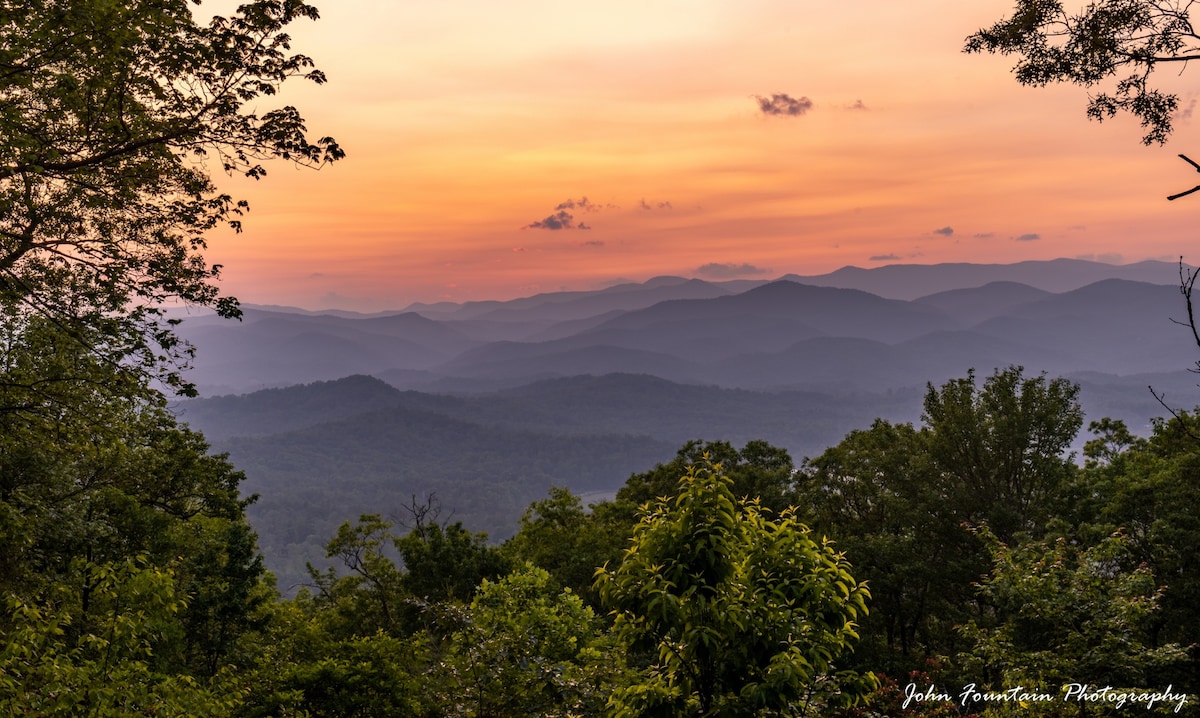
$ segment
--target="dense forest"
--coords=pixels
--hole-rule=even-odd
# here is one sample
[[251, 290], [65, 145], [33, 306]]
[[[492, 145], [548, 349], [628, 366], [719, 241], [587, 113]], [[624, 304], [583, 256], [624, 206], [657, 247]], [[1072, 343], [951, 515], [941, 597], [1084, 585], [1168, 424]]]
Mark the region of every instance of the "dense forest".
[[[298, 0], [259, 0], [199, 27], [186, 3], [79, 2], [0, 3], [0, 314], [0, 713], [17, 716], [222, 716], [241, 717], [632, 716], [1113, 715], [1143, 709], [1195, 716], [1200, 709], [1200, 517], [1200, 418], [1176, 409], [1144, 438], [1109, 418], [1093, 422], [1080, 462], [1068, 450], [1084, 425], [1076, 383], [1013, 367], [928, 385], [915, 423], [874, 421], [800, 464], [768, 441], [688, 441], [674, 459], [632, 474], [612, 499], [588, 505], [565, 487], [530, 503], [510, 539], [495, 544], [473, 526], [443, 516], [436, 499], [414, 496], [398, 522], [369, 512], [332, 530], [324, 547], [333, 567], [309, 566], [305, 588], [284, 599], [264, 565], [248, 516], [243, 473], [168, 410], [168, 396], [194, 394], [185, 370], [191, 350], [163, 309], [174, 299], [238, 316], [237, 302], [220, 296], [203, 252], [205, 232], [238, 229], [244, 205], [216, 192], [202, 161], [258, 179], [269, 160], [315, 167], [343, 157], [332, 137], [311, 142], [294, 107], [257, 115], [256, 105], [291, 77], [325, 81], [306, 56], [290, 54], [286, 25], [317, 12]], [[463, 445], [511, 441], [505, 436], [476, 436]], [[1183, 275], [1189, 311], [1194, 274]]]

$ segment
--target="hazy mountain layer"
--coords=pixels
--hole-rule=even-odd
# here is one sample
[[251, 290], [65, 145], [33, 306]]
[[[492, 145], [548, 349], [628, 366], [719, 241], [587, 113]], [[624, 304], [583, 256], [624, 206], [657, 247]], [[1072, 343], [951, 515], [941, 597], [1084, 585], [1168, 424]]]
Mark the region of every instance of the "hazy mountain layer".
[[[246, 489], [262, 496], [250, 512], [270, 564], [286, 585], [302, 580], [304, 561], [322, 561], [321, 547], [340, 523], [366, 511], [402, 517], [400, 508], [435, 492], [453, 518], [501, 539], [512, 532], [523, 509], [555, 484], [601, 495], [615, 491], [630, 474], [666, 460], [688, 439], [768, 440], [800, 458], [820, 452], [876, 417], [918, 422], [925, 385], [1014, 365], [1079, 381], [1088, 419], [1113, 415], [1143, 434], [1152, 418], [1166, 413], [1146, 386], [1153, 385], [1175, 408], [1200, 404], [1196, 377], [1185, 372], [1198, 353], [1187, 331], [1170, 320], [1184, 314], [1172, 266], [1155, 262], [1125, 267], [1060, 260], [1007, 266], [947, 265], [842, 271], [818, 279], [851, 283], [874, 278], [886, 287], [878, 293], [790, 281], [710, 283], [668, 277], [593, 293], [557, 293], [522, 300], [427, 307], [423, 311], [370, 316], [250, 309], [241, 324], [204, 316], [187, 318], [182, 329], [200, 349], [193, 377], [205, 394], [285, 387], [182, 403], [178, 412], [247, 473]], [[903, 279], [928, 291], [900, 300], [891, 283]], [[1159, 285], [1105, 275], [1164, 275]], [[954, 286], [976, 278], [978, 287]]]

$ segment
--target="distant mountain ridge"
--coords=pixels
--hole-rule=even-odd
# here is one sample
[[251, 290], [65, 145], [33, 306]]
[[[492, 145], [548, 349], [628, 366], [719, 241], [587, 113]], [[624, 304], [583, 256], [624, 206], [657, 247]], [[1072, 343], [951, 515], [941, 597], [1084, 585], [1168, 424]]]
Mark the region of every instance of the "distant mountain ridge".
[[[1001, 265], [893, 265], [870, 270], [847, 268], [821, 277], [715, 283], [670, 276], [595, 292], [559, 292], [505, 302], [441, 305], [429, 316], [413, 311], [375, 316], [297, 313], [248, 308], [241, 323], [210, 317], [186, 317], [180, 331], [199, 348], [191, 378], [207, 397], [366, 374], [385, 378], [397, 388], [448, 391], [488, 391], [546, 378], [617, 373], [647, 374], [678, 382], [758, 389], [813, 389], [830, 383], [846, 390], [880, 391], [944, 380], [974, 366], [981, 371], [1013, 363], [1048, 372], [1091, 371], [1119, 375], [1169, 371], [1190, 364], [1193, 347], [1170, 319], [1181, 311], [1177, 287], [1178, 267], [1160, 261], [1116, 266], [1076, 259]], [[895, 284], [900, 278], [924, 292], [914, 299], [897, 299], [860, 289], [820, 286], [818, 282]], [[1114, 275], [1157, 276], [1162, 283], [1152, 284]], [[990, 280], [974, 287], [944, 289], [975, 278]], [[1045, 288], [1073, 286], [1064, 292]]]

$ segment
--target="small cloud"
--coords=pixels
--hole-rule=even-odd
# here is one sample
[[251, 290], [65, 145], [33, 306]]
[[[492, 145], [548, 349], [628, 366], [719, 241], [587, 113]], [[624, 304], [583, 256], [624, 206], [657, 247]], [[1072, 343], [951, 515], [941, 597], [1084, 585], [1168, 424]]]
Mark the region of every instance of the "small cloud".
[[593, 240], [591, 241], [586, 241], [581, 243], [581, 246], [590, 247], [603, 247], [605, 244], [605, 242], [597, 240]]
[[526, 251], [526, 248], [522, 246], [523, 247], [514, 247], [510, 250], [515, 253], [522, 253]]
[[307, 274], [308, 278], [317, 279], [323, 278], [327, 276], [327, 274], [323, 272], [313, 272], [308, 275]]
[[555, 206], [554, 213], [541, 220], [526, 225], [521, 229], [545, 229], [553, 231], [568, 229], [591, 230], [591, 226], [583, 222], [576, 223], [574, 214], [570, 210], [592, 213], [610, 209], [617, 209], [615, 205], [610, 204], [600, 205], [589, 200], [587, 196], [583, 196], [579, 199], [569, 198]]
[[948, 226], [942, 228], [931, 231], [935, 234], [946, 236], [948, 237], [953, 235], [954, 231], [952, 227]]
[[661, 201], [653, 203], [648, 203], [644, 198], [639, 201], [639, 208], [648, 211], [657, 209], [659, 210], [668, 209], [673, 209], [672, 204], [668, 201]]
[[994, 233], [990, 232], [985, 233], [977, 233], [973, 235], [974, 238], [979, 239], [990, 239], [995, 237]]
[[1036, 233], [1027, 233], [1013, 238], [1017, 241], [1035, 241], [1041, 239], [1040, 235]]
[[850, 110], [863, 111], [868, 111], [867, 106], [863, 103], [861, 99], [858, 99], [852, 104], [846, 107]]
[[556, 213], [547, 217], [542, 220], [533, 222], [526, 226], [526, 228], [543, 229], [555, 231], [574, 228], [574, 216], [565, 210], [561, 210]]
[[1192, 99], [1187, 105], [1187, 106], [1178, 112], [1178, 118], [1181, 120], [1190, 120], [1193, 115], [1197, 103], [1197, 99]]
[[702, 276], [717, 279], [727, 279], [742, 276], [764, 275], [768, 270], [744, 263], [740, 265], [729, 263], [709, 263], [696, 268], [695, 273]]
[[764, 115], [773, 116], [802, 116], [813, 107], [813, 102], [807, 97], [794, 98], [786, 94], [773, 94], [770, 98], [754, 95], [760, 110]]
[[893, 254], [888, 254], [884, 255], [874, 255], [869, 258], [869, 261], [875, 262], [882, 261], [895, 261], [900, 259], [899, 255]]
[[561, 203], [554, 208], [557, 211], [572, 209], [577, 209], [586, 212], [593, 212], [600, 211], [601, 207], [590, 201], [585, 195], [578, 200], [569, 199]]

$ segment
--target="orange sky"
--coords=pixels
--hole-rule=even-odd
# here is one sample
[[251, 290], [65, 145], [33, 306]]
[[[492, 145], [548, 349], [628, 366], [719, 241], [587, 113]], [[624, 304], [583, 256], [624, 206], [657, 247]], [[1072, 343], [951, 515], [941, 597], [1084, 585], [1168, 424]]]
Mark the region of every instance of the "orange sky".
[[[1009, 0], [866, 0], [850, 5], [814, 0], [615, 0], [590, 4], [543, 0], [479, 1], [318, 0], [323, 18], [294, 27], [294, 49], [312, 56], [330, 79], [323, 87], [297, 81], [277, 101], [298, 105], [315, 135], [335, 135], [349, 156], [317, 173], [275, 164], [262, 182], [224, 178], [221, 188], [252, 202], [243, 235], [214, 234], [209, 258], [226, 266], [222, 287], [245, 302], [369, 310], [401, 308], [414, 301], [500, 299], [562, 289], [588, 289], [665, 274], [718, 279], [823, 273], [848, 264], [867, 267], [892, 263], [1001, 262], [1076, 256], [1123, 262], [1192, 254], [1199, 198], [1169, 204], [1164, 198], [1200, 180], [1175, 154], [1200, 151], [1200, 128], [1182, 116], [1167, 147], [1145, 148], [1134, 121], [1088, 122], [1084, 88], [1022, 88], [1011, 79], [1011, 59], [961, 54], [964, 37], [1008, 11]], [[812, 103], [800, 116], [764, 116], [755, 97], [780, 93]], [[547, 230], [547, 221], [563, 204], [573, 227]], [[1187, 107], [1197, 95], [1185, 79], [1170, 76]], [[206, 12], [227, 12], [231, 3], [205, 2]]]

